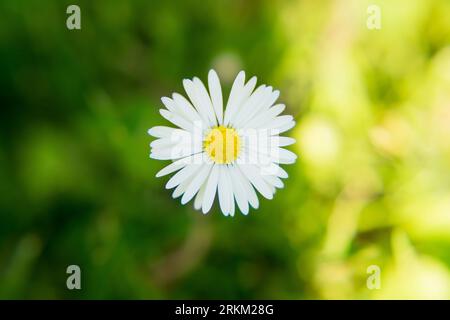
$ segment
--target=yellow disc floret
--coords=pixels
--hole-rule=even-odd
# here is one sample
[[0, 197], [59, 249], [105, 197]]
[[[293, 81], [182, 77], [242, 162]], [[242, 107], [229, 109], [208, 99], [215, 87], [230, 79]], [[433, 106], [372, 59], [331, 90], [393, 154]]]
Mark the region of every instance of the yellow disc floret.
[[237, 159], [240, 148], [240, 137], [235, 129], [223, 126], [219, 126], [211, 129], [205, 137], [203, 145], [206, 152], [213, 161], [218, 164], [229, 164]]

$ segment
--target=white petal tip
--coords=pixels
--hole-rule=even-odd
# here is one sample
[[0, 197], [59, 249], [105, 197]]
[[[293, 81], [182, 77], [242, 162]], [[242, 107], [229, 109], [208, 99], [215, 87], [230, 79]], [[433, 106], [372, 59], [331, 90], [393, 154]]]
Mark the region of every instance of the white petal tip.
[[176, 186], [174, 186], [171, 184], [167, 183], [165, 186], [166, 189], [171, 189], [175, 187]]

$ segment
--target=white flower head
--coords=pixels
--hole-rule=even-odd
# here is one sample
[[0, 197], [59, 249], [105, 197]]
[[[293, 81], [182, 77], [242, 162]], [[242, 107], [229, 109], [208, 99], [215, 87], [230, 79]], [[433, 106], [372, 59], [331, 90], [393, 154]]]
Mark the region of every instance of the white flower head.
[[210, 70], [208, 76], [208, 90], [198, 77], [183, 80], [183, 85], [189, 100], [177, 93], [172, 94], [172, 98], [163, 97], [162, 101], [167, 109], [160, 109], [161, 115], [176, 127], [157, 126], [148, 130], [149, 134], [157, 139], [151, 142], [151, 158], [161, 160], [170, 160], [174, 161], [156, 174], [157, 178], [176, 172], [165, 185], [167, 189], [175, 188], [173, 194], [174, 199], [182, 195], [181, 203], [185, 204], [195, 197], [194, 208], [205, 213], [210, 211], [217, 192], [220, 208], [224, 215], [235, 215], [235, 202], [243, 214], [248, 214], [250, 205], [256, 209], [259, 205], [257, 192], [267, 199], [272, 199], [276, 189], [284, 186], [282, 179], [289, 176], [278, 164], [293, 164], [297, 157], [292, 151], [282, 148], [295, 142], [293, 138], [279, 136], [295, 126], [292, 115], [280, 115], [285, 108], [285, 104], [275, 104], [280, 92], [267, 85], [261, 85], [255, 90], [256, 76], [245, 82], [245, 74], [242, 70], [235, 79], [225, 109], [223, 105], [222, 90], [218, 76], [214, 70]]

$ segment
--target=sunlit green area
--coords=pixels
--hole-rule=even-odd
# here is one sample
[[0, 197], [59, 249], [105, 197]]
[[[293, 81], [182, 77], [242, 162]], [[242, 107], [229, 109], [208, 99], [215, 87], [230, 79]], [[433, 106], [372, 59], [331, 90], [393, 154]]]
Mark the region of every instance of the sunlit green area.
[[[1, 91], [0, 142], [0, 298], [87, 299], [115, 298], [138, 299], [193, 298], [302, 299], [450, 299], [450, 0], [237, 1], [223, 0], [207, 1], [110, 1], [4, 0], [0, 2], [0, 83]], [[295, 117], [298, 125], [288, 133], [298, 141], [291, 149], [300, 156], [295, 165], [285, 166], [290, 176], [271, 202], [260, 197], [261, 205], [247, 216], [224, 217], [216, 206], [208, 216], [194, 210], [192, 203], [182, 206], [164, 186], [168, 178], [155, 178], [156, 172], [169, 163], [150, 159], [148, 127], [167, 124], [157, 110], [162, 107], [160, 97], [183, 91], [182, 79], [197, 76], [204, 80], [210, 67], [216, 69], [227, 93], [239, 69], [282, 91], [279, 99]], [[82, 274], [82, 290], [66, 289], [66, 267], [79, 264]], [[82, 30], [66, 29], [67, 5], [80, 5]], [[373, 3], [381, 8], [381, 30], [367, 28], [367, 8]], [[369, 266], [379, 266], [381, 280], [379, 290], [367, 286]]]

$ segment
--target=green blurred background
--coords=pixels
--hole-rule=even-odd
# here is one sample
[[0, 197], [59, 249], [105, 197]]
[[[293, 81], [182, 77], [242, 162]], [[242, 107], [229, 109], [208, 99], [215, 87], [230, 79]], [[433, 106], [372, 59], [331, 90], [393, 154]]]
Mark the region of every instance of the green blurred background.
[[[118, 1], [73, 1], [3, 0], [0, 4], [0, 87], [2, 108], [0, 122], [0, 298], [136, 298], [140, 299], [189, 298], [343, 299], [450, 298], [450, 0], [246, 1]], [[163, 187], [168, 177], [157, 179], [153, 175], [167, 163], [148, 159], [150, 138], [145, 131], [155, 125], [165, 124], [158, 112], [161, 96], [183, 91], [181, 79], [196, 76], [206, 79], [209, 68], [216, 68], [226, 89], [240, 69], [281, 90], [280, 100], [297, 119], [297, 126], [289, 134], [298, 140], [292, 149], [300, 156], [296, 164], [287, 167], [290, 177], [272, 201], [262, 200], [259, 209], [246, 216], [224, 217], [216, 207], [207, 217], [174, 199]], [[82, 291], [66, 289], [66, 268], [73, 263], [82, 269]], [[368, 5], [378, 4], [382, 13], [382, 30], [369, 30], [366, 26]], [[67, 5], [78, 4], [81, 8], [81, 30], [66, 29]], [[381, 267], [381, 289], [370, 291], [366, 285], [368, 266]]]

